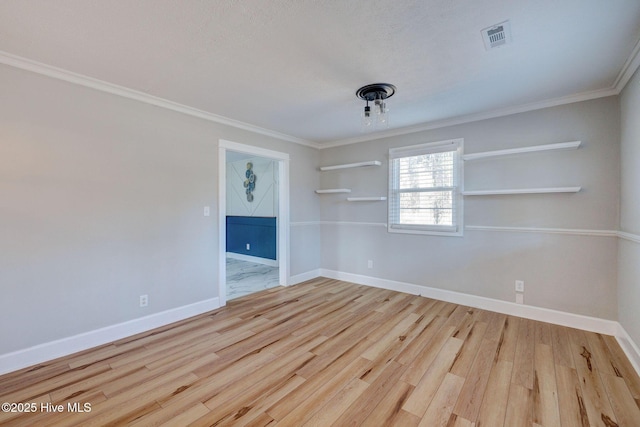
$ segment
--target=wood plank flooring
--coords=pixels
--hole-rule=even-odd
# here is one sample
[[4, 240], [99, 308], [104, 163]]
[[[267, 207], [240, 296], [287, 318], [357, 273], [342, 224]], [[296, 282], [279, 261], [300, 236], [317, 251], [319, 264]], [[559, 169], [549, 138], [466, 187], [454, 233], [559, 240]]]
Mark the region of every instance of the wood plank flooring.
[[640, 426], [640, 380], [615, 338], [386, 290], [319, 278], [293, 287], [272, 289], [231, 301], [227, 307], [104, 346], [0, 377], [0, 402], [31, 403], [32, 413], [0, 412], [0, 425], [31, 426], [185, 425], [202, 426], [474, 426], [478, 427], [557, 426]]

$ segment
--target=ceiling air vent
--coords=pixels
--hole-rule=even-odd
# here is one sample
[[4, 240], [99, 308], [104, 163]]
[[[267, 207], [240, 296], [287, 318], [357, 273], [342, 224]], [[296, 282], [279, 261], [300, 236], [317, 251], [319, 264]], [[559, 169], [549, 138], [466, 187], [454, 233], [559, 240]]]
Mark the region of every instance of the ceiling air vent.
[[509, 21], [505, 21], [500, 23], [484, 29], [481, 31], [484, 42], [485, 48], [487, 50], [502, 46], [506, 44], [511, 42], [511, 34], [510, 25]]

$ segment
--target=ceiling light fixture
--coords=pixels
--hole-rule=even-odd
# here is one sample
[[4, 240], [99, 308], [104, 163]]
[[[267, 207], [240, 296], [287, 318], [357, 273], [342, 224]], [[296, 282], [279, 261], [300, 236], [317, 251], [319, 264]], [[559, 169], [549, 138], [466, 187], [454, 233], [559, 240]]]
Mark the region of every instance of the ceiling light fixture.
[[[396, 86], [386, 83], [376, 83], [362, 87], [356, 91], [356, 95], [361, 99], [365, 100], [366, 104], [361, 118], [362, 132], [371, 131], [377, 129], [384, 129], [389, 127], [389, 115], [385, 100], [394, 94], [396, 90]], [[369, 102], [373, 102], [373, 112], [369, 104]]]

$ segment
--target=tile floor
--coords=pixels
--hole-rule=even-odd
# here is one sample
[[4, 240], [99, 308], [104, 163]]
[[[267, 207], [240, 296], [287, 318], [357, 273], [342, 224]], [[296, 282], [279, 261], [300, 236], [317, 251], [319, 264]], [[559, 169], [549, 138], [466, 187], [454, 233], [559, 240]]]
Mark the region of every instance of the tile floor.
[[230, 258], [226, 258], [227, 292], [227, 300], [229, 300], [260, 291], [274, 287], [279, 285], [279, 268]]

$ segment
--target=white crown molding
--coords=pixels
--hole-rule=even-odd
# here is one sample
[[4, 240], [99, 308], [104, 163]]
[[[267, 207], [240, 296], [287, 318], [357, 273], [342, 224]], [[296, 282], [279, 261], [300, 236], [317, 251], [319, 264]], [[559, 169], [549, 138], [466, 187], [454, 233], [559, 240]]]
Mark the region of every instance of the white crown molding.
[[617, 91], [618, 94], [623, 90], [626, 85], [640, 65], [640, 40], [638, 40], [631, 54], [621, 69], [613, 85], [613, 86]]
[[218, 297], [179, 307], [95, 330], [38, 345], [6, 354], [0, 355], [0, 375], [82, 351], [150, 330], [220, 308]]
[[108, 93], [139, 101], [213, 122], [318, 149], [330, 148], [419, 132], [495, 118], [562, 105], [585, 101], [619, 94], [640, 65], [640, 39], [620, 71], [612, 87], [547, 100], [446, 119], [386, 131], [378, 133], [330, 141], [322, 143], [292, 136], [211, 113], [141, 92], [45, 64], [5, 52], [0, 50], [0, 63]]
[[319, 145], [315, 142], [274, 131], [222, 116], [211, 113], [128, 88], [56, 67], [11, 54], [0, 50], [0, 63], [60, 80], [141, 102], [181, 113], [209, 121], [225, 125], [286, 141], [318, 149]]
[[413, 126], [406, 127], [373, 134], [331, 141], [320, 145], [320, 149], [330, 148], [362, 142], [403, 135], [468, 123], [495, 118], [568, 104], [611, 96], [619, 94], [619, 90], [612, 88], [602, 89], [580, 93], [563, 97], [494, 110], [430, 122]]
[[358, 143], [419, 132], [495, 118], [531, 111], [611, 96], [619, 95], [634, 74], [640, 66], [640, 40], [638, 40], [617, 76], [614, 82], [610, 87], [542, 101], [473, 114], [435, 121], [373, 134], [330, 141], [319, 145], [320, 149], [330, 148]]

